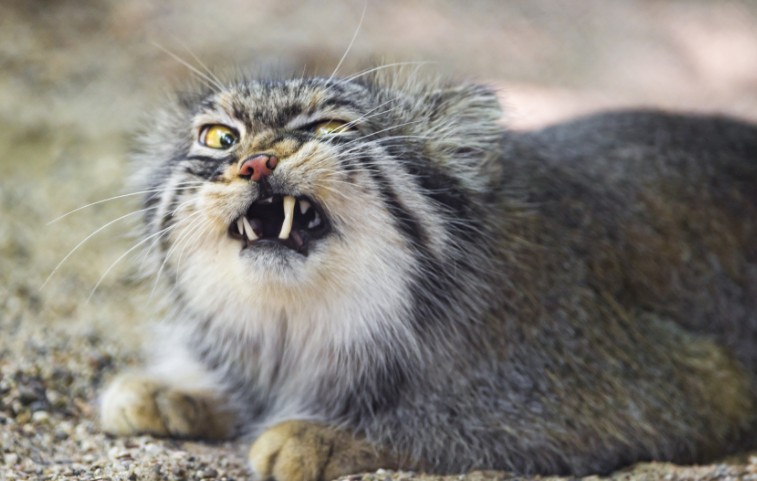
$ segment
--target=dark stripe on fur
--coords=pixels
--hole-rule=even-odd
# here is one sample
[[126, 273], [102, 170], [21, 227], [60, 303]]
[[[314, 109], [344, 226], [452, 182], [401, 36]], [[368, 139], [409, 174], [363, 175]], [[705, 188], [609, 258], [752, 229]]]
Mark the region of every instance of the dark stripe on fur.
[[397, 157], [397, 152], [392, 155], [403, 160], [397, 163], [403, 167], [405, 171], [413, 177], [420, 193], [434, 201], [434, 205], [441, 209], [446, 215], [455, 220], [455, 226], [465, 225], [467, 227], [454, 229], [453, 235], [467, 242], [475, 243], [480, 240], [480, 232], [482, 228], [480, 206], [470, 200], [470, 193], [466, 192], [456, 177], [446, 174], [433, 161], [406, 155], [402, 157]]
[[376, 183], [383, 201], [393, 218], [395, 223], [402, 234], [407, 238], [411, 245], [423, 252], [427, 252], [427, 235], [419, 222], [414, 215], [403, 206], [395, 192], [378, 166], [369, 160], [363, 164], [367, 169], [371, 176]]
[[187, 158], [195, 161], [185, 167], [185, 172], [197, 176], [210, 180], [222, 175], [228, 166], [237, 162], [238, 160], [236, 155], [231, 154], [221, 158], [216, 158], [200, 155], [194, 155]]
[[413, 248], [419, 267], [415, 273], [409, 289], [413, 302], [413, 328], [420, 335], [427, 334], [439, 326], [429, 326], [430, 321], [446, 319], [447, 306], [451, 305], [450, 297], [436, 294], [459, 292], [451, 273], [467, 267], [463, 264], [450, 260], [449, 264], [442, 264], [431, 252], [428, 247], [428, 236], [414, 215], [405, 209], [378, 166], [368, 161], [364, 164], [379, 187], [380, 193], [397, 226], [409, 241]]
[[[391, 347], [387, 347], [379, 350], [387, 356], [381, 358], [381, 364], [377, 364], [370, 371], [364, 372], [350, 386], [350, 391], [341, 397], [338, 405], [333, 405], [331, 386], [324, 386], [325, 391], [318, 395], [334, 407], [334, 415], [358, 426], [364, 419], [366, 412], [374, 415], [384, 413], [395, 408], [401, 398], [402, 393], [406, 388], [409, 376], [405, 369], [406, 363], [399, 358]], [[395, 353], [395, 355], [388, 355], [390, 353]]]

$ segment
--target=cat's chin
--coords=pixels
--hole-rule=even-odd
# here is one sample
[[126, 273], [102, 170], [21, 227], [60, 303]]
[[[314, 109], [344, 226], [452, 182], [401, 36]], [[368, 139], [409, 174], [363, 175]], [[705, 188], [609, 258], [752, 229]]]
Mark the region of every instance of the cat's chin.
[[277, 277], [290, 271], [298, 268], [307, 262], [307, 255], [300, 252], [290, 247], [285, 243], [275, 240], [261, 239], [252, 244], [242, 245], [239, 252], [240, 259], [246, 264], [250, 264], [250, 268], [259, 273], [264, 273]]
[[273, 239], [260, 239], [253, 243], [243, 242], [241, 248], [240, 253], [240, 257], [254, 259], [278, 259], [303, 258], [307, 257], [307, 251], [303, 252], [292, 246], [287, 242]]
[[310, 243], [308, 240], [303, 241], [301, 237], [292, 236], [287, 239], [260, 239], [253, 241], [245, 239], [240, 239], [240, 256], [274, 255], [281, 256], [292, 255], [292, 254], [303, 257], [307, 257], [309, 253]]

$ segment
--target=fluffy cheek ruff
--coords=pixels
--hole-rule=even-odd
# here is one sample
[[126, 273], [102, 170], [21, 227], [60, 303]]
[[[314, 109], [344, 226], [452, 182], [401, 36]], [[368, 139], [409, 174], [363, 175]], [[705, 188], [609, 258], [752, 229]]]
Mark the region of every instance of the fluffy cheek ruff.
[[[339, 323], [345, 331], [357, 329], [362, 319], [369, 323], [368, 318], [379, 317], [377, 312], [405, 308], [408, 272], [414, 269], [415, 262], [402, 235], [392, 227], [394, 221], [377, 193], [340, 182], [330, 186], [325, 180], [303, 184], [321, 186], [304, 193], [313, 197], [323, 206], [333, 226], [333, 232], [316, 243], [307, 257], [285, 249], [263, 249], [250, 255], [249, 249], [241, 250], [239, 241], [228, 236], [228, 224], [242, 213], [250, 201], [249, 186], [209, 184], [195, 194], [191, 209], [177, 214], [178, 223], [187, 226], [175, 230], [170, 239], [176, 246], [184, 239], [192, 239], [189, 246], [181, 248], [179, 256], [172, 256], [170, 260], [176, 267], [176, 282], [186, 301], [198, 312], [235, 323], [250, 316], [278, 317], [282, 314], [306, 317], [314, 322]], [[306, 312], [295, 313], [306, 305]], [[190, 216], [198, 219], [193, 225]], [[203, 232], [189, 233], [193, 229]]]

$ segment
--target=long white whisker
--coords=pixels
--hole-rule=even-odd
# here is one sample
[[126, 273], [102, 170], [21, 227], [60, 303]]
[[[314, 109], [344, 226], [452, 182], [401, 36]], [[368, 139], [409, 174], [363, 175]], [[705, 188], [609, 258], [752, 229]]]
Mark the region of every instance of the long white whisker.
[[146, 212], [150, 210], [157, 209], [157, 206], [147, 208], [133, 211], [117, 218], [109, 222], [97, 229], [86, 237], [75, 246], [56, 266], [40, 287], [40, 289], [44, 289], [44, 288], [50, 280], [65, 262], [83, 245], [90, 239], [111, 225], [117, 222], [134, 215]]
[[[423, 122], [425, 120], [417, 120], [415, 121], [411, 121], [391, 126], [365, 135], [343, 144], [346, 147], [356, 143], [364, 141], [364, 140], [388, 131], [406, 126]], [[379, 139], [380, 141], [384, 139]]]
[[178, 38], [174, 37], [177, 42], [184, 48], [186, 52], [190, 54], [192, 57], [206, 73], [208, 76], [215, 80], [217, 86], [223, 86], [223, 83], [218, 76], [214, 75], [212, 72], [200, 59], [186, 44]]
[[176, 268], [177, 278], [178, 278], [180, 274], [181, 266], [182, 259], [184, 254], [192, 244], [200, 244], [208, 234], [210, 230], [204, 227], [210, 223], [204, 218], [200, 218], [201, 222], [202, 221], [198, 227], [194, 228], [194, 235], [190, 238], [186, 239], [188, 240], [183, 243], [186, 245], [179, 254], [176, 264]]
[[357, 27], [348, 46], [334, 70], [328, 79], [327, 84], [334, 78], [351, 49], [355, 41], [362, 26], [364, 20], [368, 5], [368, 1], [365, 0], [363, 10]]
[[215, 80], [217, 84], [223, 86], [223, 83], [219, 77], [213, 73], [211, 69], [183, 42], [179, 41], [184, 48], [199, 65], [206, 72], [208, 76]]
[[194, 218], [200, 215], [203, 211], [196, 211], [181, 221], [188, 224], [184, 233], [180, 235], [172, 247], [167, 251], [163, 261], [158, 269], [151, 291], [150, 298], [152, 298], [157, 288], [160, 277], [172, 253], [176, 249], [183, 239], [187, 238], [192, 231], [192, 227], [203, 218], [201, 217]]
[[363, 71], [348, 77], [343, 80], [347, 81], [351, 81], [374, 72], [388, 68], [402, 66], [414, 65], [419, 66], [438, 63], [434, 61], [407, 61], [405, 62], [398, 62], [386, 64], [369, 69]]
[[91, 300], [92, 296], [112, 269], [122, 260], [130, 253], [145, 243], [154, 238], [161, 235], [167, 231], [175, 227], [175, 225], [165, 228], [144, 238], [129, 249], [116, 259], [100, 277], [90, 293], [87, 300]]
[[153, 40], [151, 43], [158, 48], [167, 54], [203, 79], [210, 84], [208, 85], [216, 87], [219, 91], [224, 89], [223, 85], [199, 70], [181, 58], [177, 55]]
[[[89, 207], [115, 200], [133, 196], [166, 191], [166, 189], [151, 189], [123, 194], [100, 200], [84, 205], [69, 211], [55, 218], [47, 223], [46, 225], [50, 225], [61, 220], [66, 217]], [[172, 186], [175, 188], [189, 186], [192, 185], [202, 185], [204, 182], [194, 182], [181, 185]]]

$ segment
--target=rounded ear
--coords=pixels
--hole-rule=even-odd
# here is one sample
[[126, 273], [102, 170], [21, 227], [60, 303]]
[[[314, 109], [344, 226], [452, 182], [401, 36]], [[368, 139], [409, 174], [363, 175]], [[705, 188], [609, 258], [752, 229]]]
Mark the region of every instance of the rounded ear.
[[416, 133], [425, 135], [428, 139], [427, 147], [432, 160], [439, 163], [445, 168], [452, 168], [460, 179], [471, 188], [478, 190], [486, 187], [489, 180], [498, 177], [499, 165], [497, 158], [501, 149], [501, 143], [504, 131], [501, 123], [503, 112], [495, 91], [487, 86], [475, 84], [464, 84], [459, 86], [430, 90], [420, 101], [422, 106], [417, 117], [418, 122], [414, 127]]

